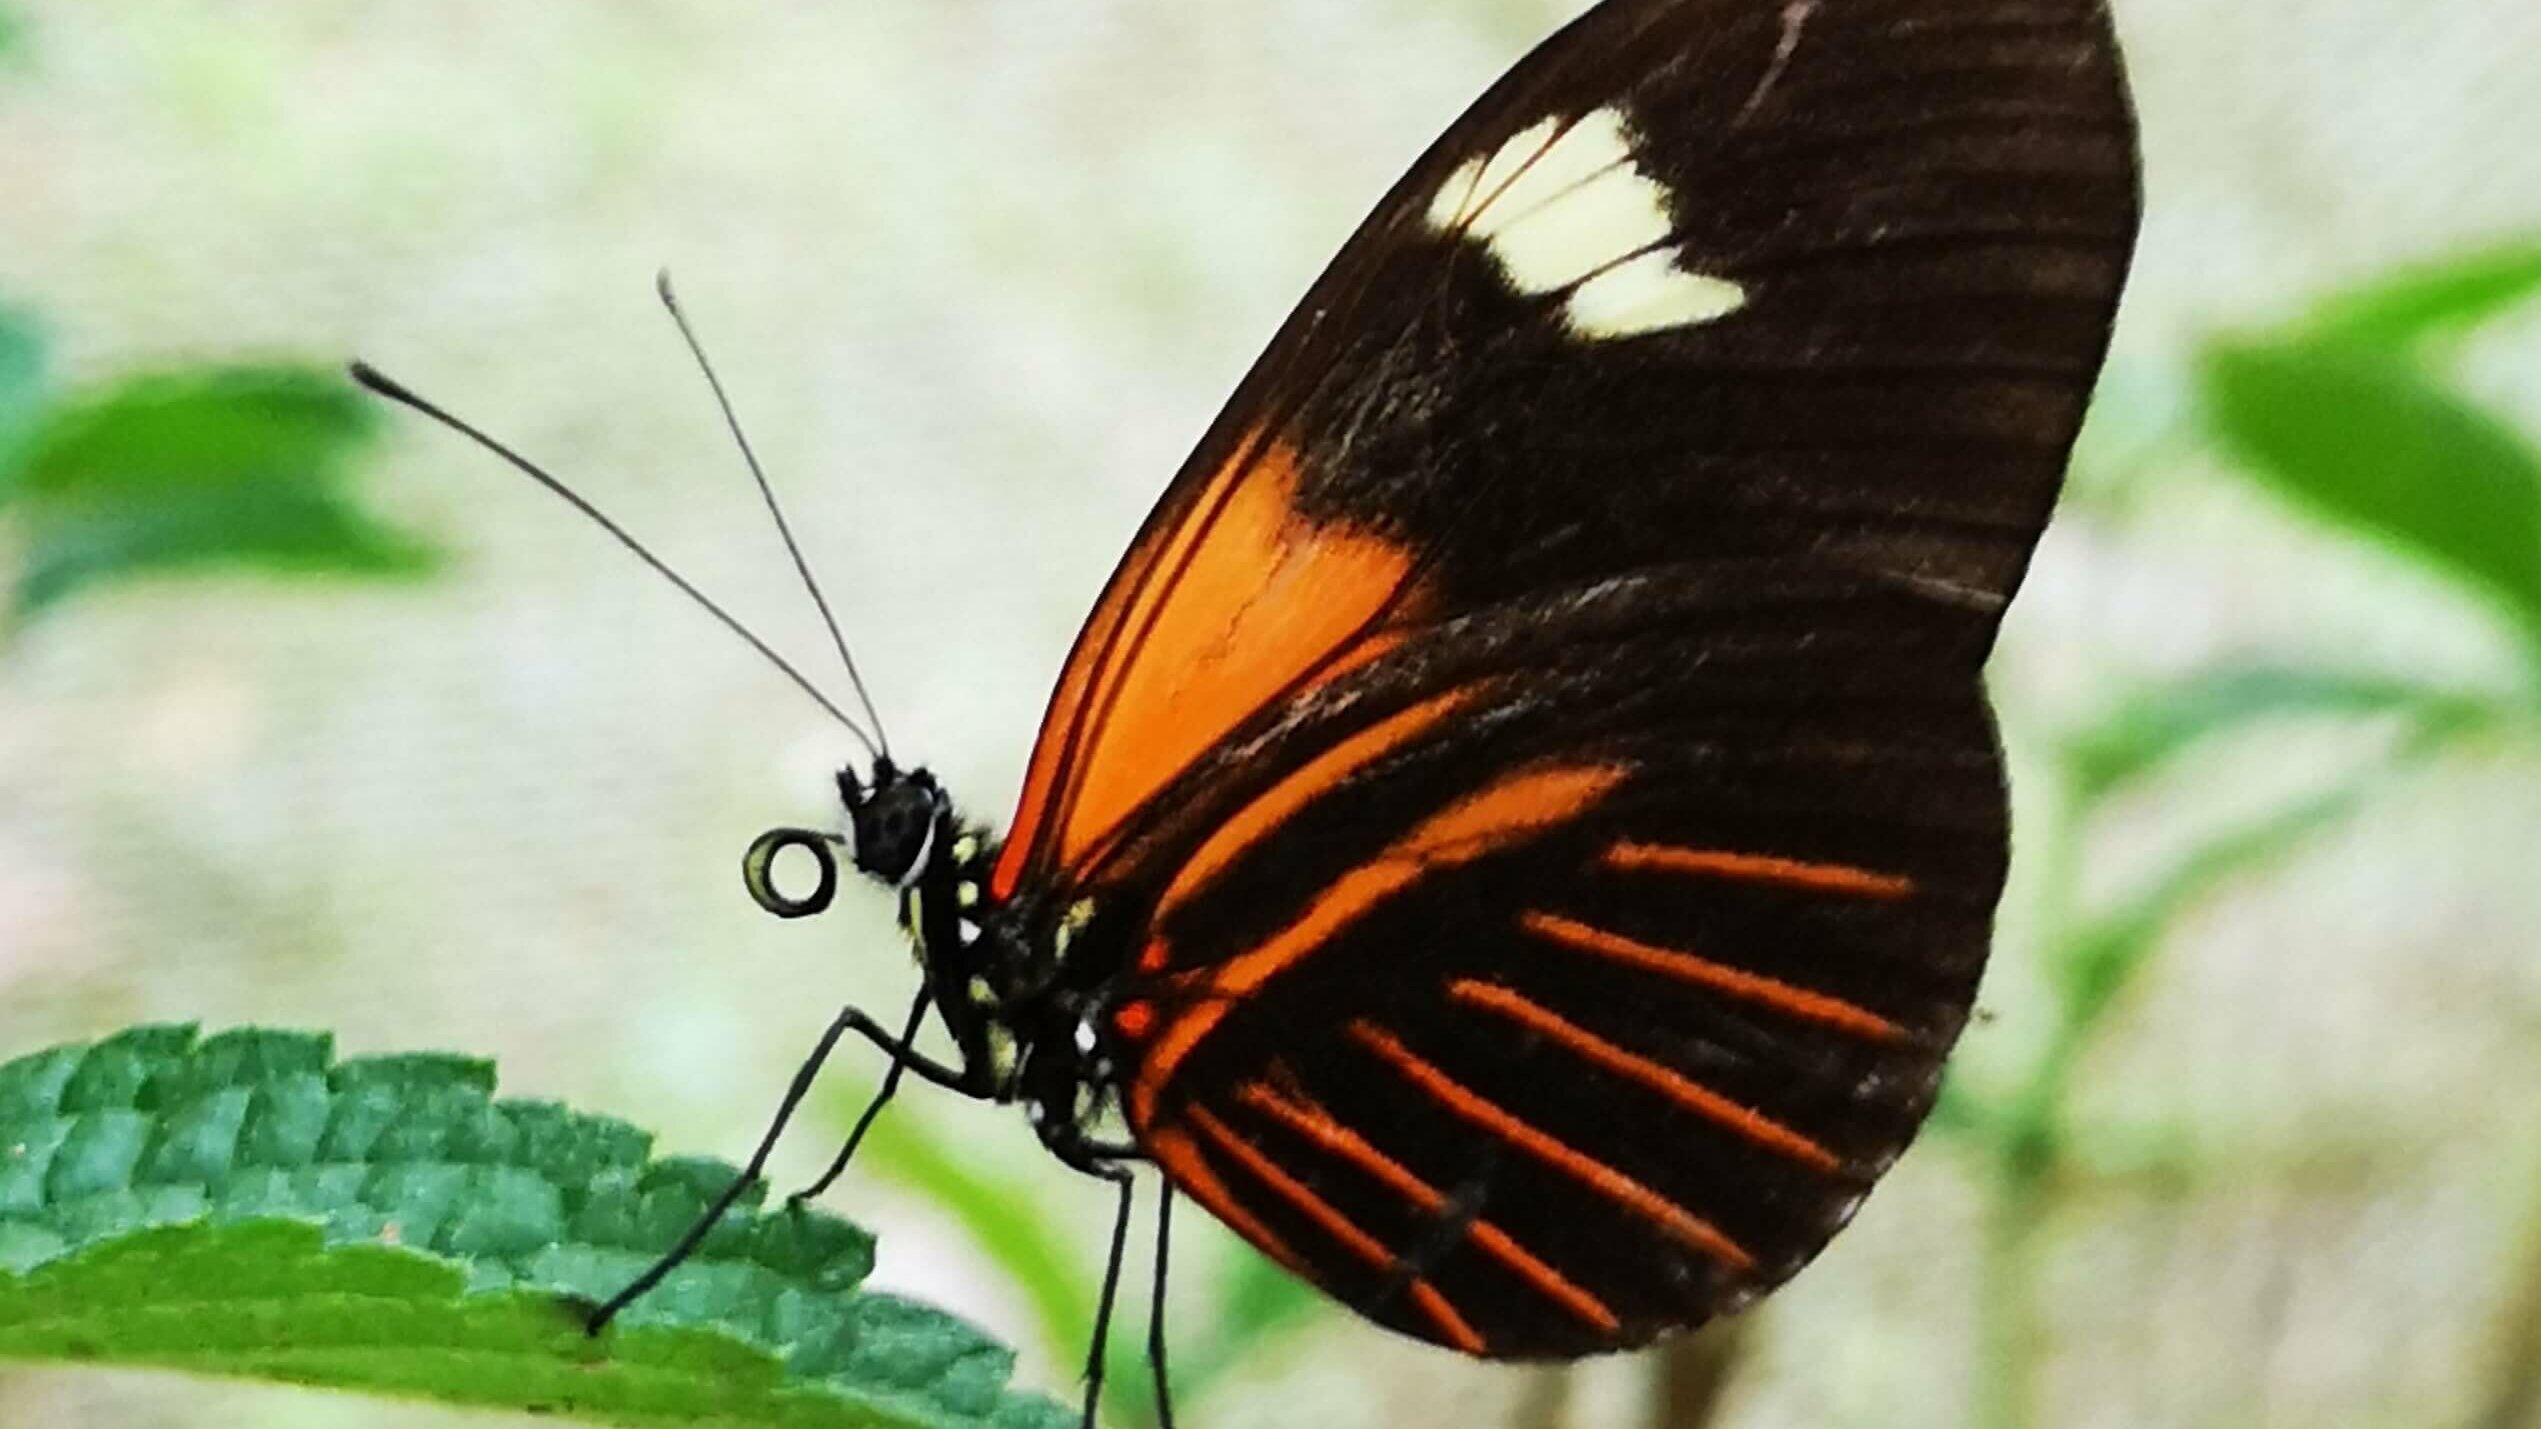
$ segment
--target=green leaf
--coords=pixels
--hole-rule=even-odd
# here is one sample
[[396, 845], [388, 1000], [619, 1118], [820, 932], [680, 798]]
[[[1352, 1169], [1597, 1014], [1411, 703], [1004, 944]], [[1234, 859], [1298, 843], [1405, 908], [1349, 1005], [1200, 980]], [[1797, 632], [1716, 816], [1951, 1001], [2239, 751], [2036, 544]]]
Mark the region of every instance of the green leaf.
[[91, 585], [143, 575], [220, 568], [344, 576], [407, 577], [432, 569], [435, 553], [421, 540], [388, 527], [359, 507], [345, 490], [349, 464], [374, 433], [374, 411], [341, 378], [290, 368], [232, 368], [140, 377], [45, 415], [13, 473], [0, 479], [0, 502], [14, 506], [27, 528], [26, 556], [16, 581], [15, 604], [20, 613], [37, 611]]
[[2535, 639], [2541, 639], [2541, 461], [2516, 431], [2456, 397], [2411, 364], [2391, 356], [2333, 343], [2218, 343], [2204, 354], [2201, 377], [2207, 417], [2223, 444], [2250, 471], [2326, 518], [2380, 539], [2426, 565], [2497, 600]]
[[2331, 670], [2284, 667], [2245, 667], [2202, 672], [2134, 694], [2097, 723], [2066, 739], [2065, 759], [2076, 797], [2086, 803], [2104, 798], [2156, 773], [2197, 744], [2264, 720], [2321, 715], [2361, 717], [2400, 713], [2431, 721], [2456, 721], [2492, 715], [2496, 706], [2484, 696], [2425, 686], [2401, 679]]
[[2486, 250], [2411, 267], [2331, 299], [2305, 325], [2315, 336], [2343, 343], [2395, 348], [2457, 334], [2499, 316], [2541, 291], [2541, 241], [2523, 239]]
[[277, 486], [216, 492], [172, 492], [152, 499], [98, 509], [45, 511], [30, 522], [33, 532], [13, 596], [20, 615], [39, 613], [84, 589], [118, 579], [220, 568], [254, 568], [269, 573], [405, 579], [436, 570], [436, 552], [416, 538], [394, 531], [334, 494]]
[[227, 485], [244, 481], [315, 480], [335, 476], [344, 459], [373, 434], [377, 418], [372, 404], [336, 375], [287, 366], [217, 368], [141, 375], [64, 406], [50, 416], [19, 487], [23, 494], [44, 500]]
[[45, 347], [42, 329], [30, 314], [0, 306], [0, 491], [5, 491], [11, 483], [5, 473], [33, 423], [42, 401], [45, 372]]
[[441, 1054], [336, 1062], [323, 1036], [248, 1031], [199, 1040], [190, 1028], [148, 1027], [0, 1066], [0, 1358], [144, 1366], [551, 1414], [649, 1429], [765, 1423], [796, 1429], [1059, 1429], [1074, 1417], [1052, 1401], [1007, 1392], [1012, 1353], [946, 1314], [857, 1288], [873, 1262], [870, 1236], [838, 1219], [792, 1209], [760, 1214], [754, 1196], [723, 1221], [694, 1258], [596, 1340], [583, 1332], [583, 1307], [617, 1289], [672, 1241], [734, 1172], [703, 1160], [649, 1161], [643, 1132], [543, 1102], [495, 1100], [485, 1064]]

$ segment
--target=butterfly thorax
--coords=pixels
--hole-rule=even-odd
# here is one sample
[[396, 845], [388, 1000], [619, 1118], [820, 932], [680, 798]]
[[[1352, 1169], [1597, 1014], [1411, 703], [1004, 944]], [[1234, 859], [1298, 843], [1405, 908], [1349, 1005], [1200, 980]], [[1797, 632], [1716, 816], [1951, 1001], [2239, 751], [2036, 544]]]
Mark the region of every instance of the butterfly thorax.
[[1114, 1073], [1099, 1027], [1104, 990], [1084, 977], [1084, 963], [1064, 956], [1087, 914], [1083, 906], [1057, 910], [1030, 893], [1007, 900], [992, 895], [988, 876], [999, 848], [985, 829], [963, 819], [938, 781], [926, 769], [899, 770], [887, 760], [877, 760], [870, 785], [848, 769], [838, 775], [859, 872], [895, 891], [926, 980], [928, 997], [959, 1050], [963, 1069], [981, 1092], [1000, 1101], [1023, 1102], [1045, 1139], [1077, 1131], [1101, 1110]]

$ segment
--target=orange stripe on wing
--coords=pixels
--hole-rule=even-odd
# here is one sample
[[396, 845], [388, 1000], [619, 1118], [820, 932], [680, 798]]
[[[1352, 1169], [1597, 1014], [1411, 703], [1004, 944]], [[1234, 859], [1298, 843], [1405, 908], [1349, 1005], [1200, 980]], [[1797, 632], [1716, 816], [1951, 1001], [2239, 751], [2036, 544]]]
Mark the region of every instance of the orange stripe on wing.
[[1689, 953], [1652, 946], [1571, 919], [1539, 912], [1529, 912], [1520, 919], [1526, 930], [1566, 946], [1772, 1008], [1797, 1018], [1881, 1042], [1901, 1042], [1910, 1037], [1906, 1027], [1850, 1002]]
[[[1394, 1270], [1399, 1260], [1393, 1253], [1204, 1108], [1194, 1106], [1187, 1111], [1191, 1121], [1218, 1147], [1355, 1255], [1379, 1270]], [[1409, 1295], [1450, 1345], [1470, 1355], [1483, 1355], [1488, 1345], [1426, 1279], [1414, 1278], [1409, 1284]]]
[[1448, 991], [1455, 1000], [1496, 1013], [1570, 1050], [1595, 1065], [1655, 1090], [1676, 1104], [1763, 1147], [1829, 1175], [1841, 1172], [1843, 1162], [1822, 1144], [1753, 1109], [1729, 1099], [1663, 1065], [1623, 1049], [1508, 988], [1466, 978], [1450, 984]]
[[1295, 770], [1218, 827], [1186, 862], [1161, 896], [1156, 916], [1161, 919], [1208, 884], [1245, 851], [1306, 807], [1370, 764], [1409, 743], [1477, 695], [1478, 690], [1464, 688], [1409, 707], [1354, 734]]
[[1143, 1138], [1144, 1148], [1181, 1188], [1231, 1228], [1283, 1266], [1304, 1278], [1313, 1279], [1303, 1260], [1236, 1200], [1187, 1134], [1173, 1127], [1150, 1130]]
[[1735, 1270], [1745, 1273], [1756, 1265], [1752, 1254], [1709, 1222], [1620, 1171], [1573, 1148], [1470, 1090], [1415, 1054], [1389, 1033], [1364, 1021], [1351, 1023], [1349, 1035], [1458, 1117], [1501, 1138]]
[[[1434, 1215], [1446, 1209], [1446, 1197], [1423, 1180], [1314, 1105], [1291, 1102], [1267, 1084], [1256, 1082], [1239, 1089], [1239, 1099], [1284, 1125], [1317, 1146], [1347, 1162], [1411, 1202], [1420, 1211]], [[1490, 1221], [1476, 1216], [1466, 1229], [1474, 1244], [1573, 1315], [1607, 1335], [1619, 1331], [1620, 1320], [1609, 1307], [1530, 1252]]]
[[1912, 878], [1833, 863], [1799, 860], [1769, 855], [1624, 842], [1611, 847], [1602, 861], [1617, 869], [1662, 871], [1782, 885], [1805, 890], [1846, 894], [1885, 900], [1911, 896], [1917, 889]]
[[1506, 847], [1585, 810], [1621, 782], [1630, 771], [1614, 764], [1523, 769], [1434, 815], [1374, 858], [1339, 877], [1292, 923], [1257, 946], [1218, 965], [1201, 991], [1209, 999], [1185, 1010], [1162, 1029], [1131, 1082], [1128, 1110], [1134, 1127], [1152, 1122], [1158, 1096], [1179, 1065], [1240, 999], [1307, 956], [1434, 869], [1466, 863]]

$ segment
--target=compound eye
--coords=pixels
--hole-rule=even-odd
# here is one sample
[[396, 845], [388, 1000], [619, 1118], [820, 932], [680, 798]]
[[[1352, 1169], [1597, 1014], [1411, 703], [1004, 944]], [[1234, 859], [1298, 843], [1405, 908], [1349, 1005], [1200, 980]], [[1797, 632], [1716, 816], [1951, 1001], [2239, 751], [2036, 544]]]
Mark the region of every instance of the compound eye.
[[[745, 885], [753, 899], [766, 911], [781, 918], [796, 919], [819, 913], [831, 906], [839, 884], [838, 864], [833, 849], [840, 841], [833, 835], [809, 829], [779, 828], [764, 833], [750, 845], [744, 860]], [[781, 854], [796, 847], [812, 855], [819, 880], [808, 896], [792, 898], [777, 886], [775, 866]]]

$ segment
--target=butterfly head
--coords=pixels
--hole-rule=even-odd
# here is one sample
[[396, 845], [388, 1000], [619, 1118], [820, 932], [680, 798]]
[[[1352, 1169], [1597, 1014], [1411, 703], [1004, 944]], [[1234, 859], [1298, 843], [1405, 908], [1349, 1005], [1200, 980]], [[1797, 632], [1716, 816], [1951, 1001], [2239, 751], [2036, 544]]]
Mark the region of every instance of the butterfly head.
[[[950, 822], [950, 799], [932, 775], [923, 768], [902, 772], [886, 757], [876, 759], [870, 784], [852, 769], [842, 768], [836, 778], [848, 825], [844, 834], [788, 827], [770, 830], [751, 844], [744, 861], [745, 882], [753, 898], [767, 911], [783, 918], [807, 917], [825, 910], [834, 899], [839, 880], [837, 850], [843, 845], [856, 871], [903, 893], [918, 883], [939, 856], [940, 837]], [[819, 881], [809, 894], [793, 895], [778, 887], [774, 872], [775, 860], [791, 848], [811, 854]]]
[[860, 872], [895, 888], [906, 889], [925, 873], [936, 851], [935, 846], [949, 808], [948, 797], [932, 774], [922, 768], [902, 772], [886, 756], [875, 759], [870, 785], [851, 768], [841, 768], [836, 781], [845, 808], [853, 847], [853, 863]]

